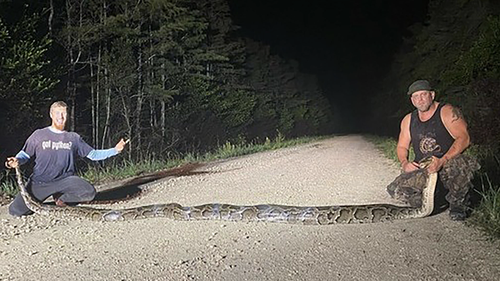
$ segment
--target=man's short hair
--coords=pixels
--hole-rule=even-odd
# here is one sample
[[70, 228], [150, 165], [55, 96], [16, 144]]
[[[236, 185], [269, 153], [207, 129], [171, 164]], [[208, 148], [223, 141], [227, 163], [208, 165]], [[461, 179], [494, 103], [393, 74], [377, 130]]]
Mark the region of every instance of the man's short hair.
[[53, 103], [50, 107], [50, 108], [49, 112], [53, 112], [51, 111], [55, 108], [66, 108], [68, 107], [66, 103], [63, 101], [57, 101]]

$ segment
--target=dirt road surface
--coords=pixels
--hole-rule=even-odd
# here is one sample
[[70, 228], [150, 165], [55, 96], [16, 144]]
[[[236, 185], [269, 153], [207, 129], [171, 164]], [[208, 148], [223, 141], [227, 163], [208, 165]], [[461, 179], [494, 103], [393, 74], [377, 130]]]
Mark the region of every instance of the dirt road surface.
[[[498, 280], [500, 273], [500, 243], [488, 241], [477, 229], [449, 220], [447, 211], [431, 217], [384, 223], [349, 225], [310, 226], [252, 222], [198, 221], [174, 221], [162, 218], [110, 223], [58, 219], [37, 215], [17, 219], [8, 215], [7, 206], [1, 206], [0, 211], [0, 280]], [[186, 206], [217, 202], [243, 205], [265, 203], [306, 206], [342, 204], [395, 203], [386, 193], [385, 188], [399, 173], [398, 166], [386, 159], [375, 147], [360, 136], [351, 135], [336, 137], [299, 146], [211, 163], [199, 168], [203, 173], [187, 176], [166, 178], [147, 185], [143, 196], [111, 206], [119, 208], [158, 203], [176, 202]]]

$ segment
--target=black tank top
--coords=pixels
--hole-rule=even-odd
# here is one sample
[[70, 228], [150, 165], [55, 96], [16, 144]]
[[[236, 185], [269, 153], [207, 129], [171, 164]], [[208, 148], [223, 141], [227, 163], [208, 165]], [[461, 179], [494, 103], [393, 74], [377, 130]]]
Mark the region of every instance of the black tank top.
[[421, 159], [431, 155], [441, 158], [450, 148], [454, 141], [453, 137], [449, 133], [442, 122], [440, 113], [442, 108], [445, 104], [439, 104], [438, 107], [433, 115], [429, 120], [422, 122], [419, 118], [417, 109], [411, 113], [410, 130], [411, 140], [415, 155], [415, 161], [420, 161]]

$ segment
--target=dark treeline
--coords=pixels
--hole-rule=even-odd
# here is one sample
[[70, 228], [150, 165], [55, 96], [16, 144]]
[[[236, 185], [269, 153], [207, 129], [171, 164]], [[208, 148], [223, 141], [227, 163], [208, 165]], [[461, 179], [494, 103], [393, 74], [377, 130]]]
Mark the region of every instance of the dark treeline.
[[4, 158], [19, 151], [26, 137], [35, 129], [49, 124], [48, 107], [54, 100], [65, 100], [69, 106], [69, 130], [79, 132], [94, 148], [112, 147], [121, 137], [130, 138], [129, 160], [160, 159], [174, 152], [196, 152], [210, 149], [226, 141], [251, 141], [275, 136], [278, 132], [286, 136], [294, 136], [325, 133], [332, 129], [332, 114], [315, 77], [300, 73], [297, 63], [272, 55], [269, 47], [249, 39], [235, 37], [229, 7], [226, 0], [72, 0], [17, 1], [0, 0], [0, 123], [0, 156]]
[[373, 118], [370, 126], [373, 132], [396, 136], [399, 129], [399, 123], [403, 116], [412, 109], [411, 103], [405, 94], [410, 83], [417, 79], [428, 79], [435, 85], [437, 94], [436, 99], [459, 107], [468, 121], [472, 142], [482, 148], [483, 167], [491, 177], [500, 175], [500, 161], [498, 156], [500, 152], [500, 0], [430, 0], [427, 20], [411, 27], [413, 35], [405, 40], [404, 44], [394, 58], [391, 71], [385, 79], [381, 89], [373, 100]]

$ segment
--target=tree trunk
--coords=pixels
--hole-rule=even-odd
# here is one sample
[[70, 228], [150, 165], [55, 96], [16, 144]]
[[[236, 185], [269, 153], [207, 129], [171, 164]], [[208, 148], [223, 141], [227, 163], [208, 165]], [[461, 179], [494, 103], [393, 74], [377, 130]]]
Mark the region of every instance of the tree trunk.
[[[121, 98], [123, 110], [123, 117], [124, 117], [127, 128], [129, 139], [133, 139], [133, 132], [132, 123], [130, 119], [130, 111], [128, 106], [125, 100], [123, 93], [121, 93]], [[131, 142], [129, 146], [129, 152], [131, 153], [128, 153], [129, 159], [129, 161], [132, 161], [132, 157], [134, 150], [133, 142]]]
[[95, 111], [96, 113], [94, 123], [95, 121], [95, 135], [94, 137], [95, 141], [95, 145], [98, 146], [99, 145], [100, 127], [100, 106], [101, 100], [100, 102], [101, 97], [100, 96], [101, 88], [101, 84], [102, 62], [102, 45], [100, 44], [99, 46], [97, 62], [97, 67], [96, 88], [96, 98]]
[[[73, 91], [74, 83], [74, 57], [72, 43], [72, 39], [69, 31], [67, 36], [66, 41], [68, 48], [68, 61], [69, 65], [67, 82], [66, 89], [68, 99], [70, 114], [70, 131], [74, 131], [75, 125], [74, 102], [74, 89]], [[72, 8], [70, 1], [66, 1], [67, 26], [68, 30], [72, 29], [71, 28], [71, 24], [72, 18], [71, 14]]]
[[54, 14], [54, 7], [53, 0], [50, 0], [50, 5], [49, 9], [50, 11], [48, 19], [48, 26], [49, 32], [48, 32], [50, 37], [52, 37], [52, 25]]
[[103, 131], [101, 146], [101, 148], [102, 148], [106, 147], [106, 143], [105, 143], [107, 135], [109, 131], [110, 122], [111, 106], [111, 90], [110, 86], [108, 69], [106, 67], [104, 70], [105, 87], [106, 99], [106, 114], [105, 125]]
[[95, 109], [96, 101], [95, 95], [96, 93], [95, 89], [94, 76], [94, 65], [92, 59], [89, 64], [90, 76], [90, 84], [91, 104], [91, 108], [92, 128], [92, 146], [96, 148], [97, 142], [95, 138], [96, 134], [95, 120], [96, 118], [96, 113]]
[[137, 94], [137, 100], [135, 118], [136, 116], [135, 123], [135, 133], [137, 141], [136, 142], [137, 153], [140, 153], [142, 145], [141, 115], [143, 102], [143, 68], [142, 55], [142, 51], [143, 50], [139, 49], [138, 58], [138, 64], [137, 71], [138, 69], [137, 78], [138, 83]]

